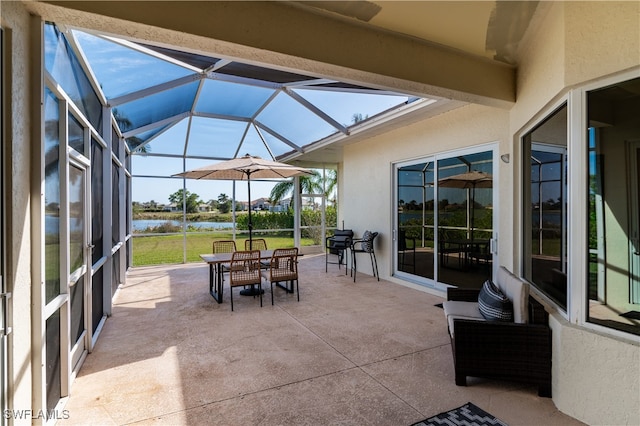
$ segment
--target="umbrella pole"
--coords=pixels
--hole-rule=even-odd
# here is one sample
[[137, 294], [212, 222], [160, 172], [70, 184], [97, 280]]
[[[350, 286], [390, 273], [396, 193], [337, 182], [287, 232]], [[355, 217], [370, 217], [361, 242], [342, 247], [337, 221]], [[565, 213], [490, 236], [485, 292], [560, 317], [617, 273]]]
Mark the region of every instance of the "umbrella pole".
[[251, 212], [252, 208], [251, 203], [251, 197], [250, 186], [251, 188], [250, 179], [250, 172], [247, 172], [248, 190], [248, 218], [249, 240], [249, 247], [251, 251], [253, 249], [252, 244], [252, 223]]
[[[248, 191], [248, 205], [249, 209], [248, 214], [249, 243], [249, 250], [253, 250], [252, 241], [252, 232], [251, 207], [250, 178], [251, 172], [247, 171]], [[240, 292], [241, 295], [250, 296], [256, 296], [264, 293], [264, 290], [260, 290], [256, 288], [254, 284], [251, 284], [251, 288], [244, 290]]]
[[472, 242], [472, 244], [474, 239], [475, 213], [475, 183], [472, 188], [471, 212], [471, 233], [470, 238]]

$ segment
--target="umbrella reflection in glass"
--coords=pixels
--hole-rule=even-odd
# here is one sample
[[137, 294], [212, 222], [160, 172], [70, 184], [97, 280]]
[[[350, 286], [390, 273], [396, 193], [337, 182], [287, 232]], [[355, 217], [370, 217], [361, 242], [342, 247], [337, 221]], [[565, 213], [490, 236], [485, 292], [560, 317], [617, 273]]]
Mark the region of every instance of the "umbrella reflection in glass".
[[471, 221], [470, 219], [471, 233], [470, 238], [473, 242], [475, 207], [475, 188], [492, 188], [493, 184], [493, 176], [487, 173], [476, 171], [471, 171], [469, 172], [463, 173], [443, 178], [438, 181], [439, 187], [448, 188], [471, 189]]

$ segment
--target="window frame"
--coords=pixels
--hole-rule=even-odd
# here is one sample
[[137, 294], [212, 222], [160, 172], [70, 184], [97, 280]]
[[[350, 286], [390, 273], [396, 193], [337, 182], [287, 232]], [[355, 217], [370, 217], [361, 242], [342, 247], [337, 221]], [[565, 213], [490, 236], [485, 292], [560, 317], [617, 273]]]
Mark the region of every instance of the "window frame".
[[[566, 102], [567, 108], [567, 231], [568, 244], [567, 251], [567, 307], [566, 312], [555, 302], [531, 284], [531, 293], [537, 299], [552, 313], [557, 315], [571, 323], [592, 331], [623, 340], [640, 343], [640, 336], [594, 323], [588, 321], [588, 301], [587, 285], [589, 261], [588, 228], [589, 224], [588, 217], [588, 158], [589, 154], [587, 96], [588, 92], [640, 77], [640, 67], [635, 69], [606, 76], [578, 85], [566, 88], [544, 106], [522, 127], [514, 135], [515, 150], [518, 160], [518, 169], [517, 176], [520, 187], [518, 193], [514, 195], [514, 206], [522, 211], [524, 198], [523, 188], [525, 176], [523, 168], [524, 154], [522, 146], [525, 136], [542, 123]], [[516, 218], [516, 228], [520, 242], [514, 249], [514, 270], [523, 278], [524, 254], [523, 242], [525, 229], [524, 213]]]
[[524, 158], [525, 154], [524, 146], [525, 140], [532, 132], [565, 106], [567, 110], [567, 147], [566, 151], [567, 165], [566, 179], [567, 189], [565, 196], [567, 207], [566, 235], [567, 241], [572, 241], [573, 236], [569, 218], [572, 218], [571, 197], [572, 192], [570, 180], [572, 169], [572, 138], [573, 132], [571, 126], [572, 109], [570, 97], [571, 93], [565, 93], [560, 95], [546, 105], [533, 116], [526, 125], [517, 132], [514, 137], [518, 154], [518, 180], [519, 184], [518, 195], [514, 197], [514, 205], [520, 212], [516, 219], [517, 221], [518, 243], [514, 248], [515, 259], [514, 260], [514, 271], [520, 277], [530, 283], [530, 292], [549, 309], [554, 311], [565, 319], [569, 321], [572, 304], [572, 289], [571, 282], [572, 254], [575, 250], [572, 244], [568, 245], [566, 254], [567, 262], [567, 303], [566, 310], [536, 287], [536, 285], [526, 278], [524, 269], [526, 265], [524, 258], [525, 252], [524, 247], [525, 233], [531, 229], [531, 218], [526, 222], [525, 217], [524, 194], [525, 178], [530, 184], [530, 176], [525, 176]]

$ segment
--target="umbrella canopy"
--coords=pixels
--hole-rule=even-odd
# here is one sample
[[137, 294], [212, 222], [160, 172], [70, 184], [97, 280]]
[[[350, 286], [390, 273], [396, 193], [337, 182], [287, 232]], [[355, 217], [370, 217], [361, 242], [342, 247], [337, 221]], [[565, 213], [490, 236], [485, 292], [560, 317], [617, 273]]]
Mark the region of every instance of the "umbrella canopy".
[[478, 171], [471, 171], [440, 179], [438, 183], [440, 187], [467, 189], [471, 189], [471, 239], [473, 241], [475, 208], [475, 188], [493, 188], [493, 176], [487, 173]]
[[307, 169], [283, 163], [267, 160], [247, 154], [245, 156], [209, 165], [174, 175], [175, 176], [196, 179], [231, 180], [250, 180], [251, 178], [264, 179], [288, 178], [305, 174], [310, 175], [314, 173]]
[[469, 188], [473, 189], [478, 188], [492, 188], [493, 182], [493, 176], [484, 172], [476, 171], [472, 171], [463, 173], [440, 179], [438, 183], [440, 187], [457, 188], [463, 188], [461, 189]]
[[248, 183], [248, 198], [249, 206], [248, 217], [249, 239], [251, 245], [252, 240], [252, 234], [250, 182], [251, 178], [264, 179], [269, 179], [288, 178], [301, 175], [313, 175], [312, 171], [304, 168], [278, 162], [267, 160], [247, 154], [245, 156], [205, 166], [173, 175], [173, 176], [194, 179], [227, 180], [246, 180]]

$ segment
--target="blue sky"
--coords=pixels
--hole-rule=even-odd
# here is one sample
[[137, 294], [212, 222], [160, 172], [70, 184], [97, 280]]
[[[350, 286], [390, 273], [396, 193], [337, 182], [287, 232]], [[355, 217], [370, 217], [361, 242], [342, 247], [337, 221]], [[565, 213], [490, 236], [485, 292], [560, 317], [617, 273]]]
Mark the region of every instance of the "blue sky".
[[[161, 92], [149, 94], [140, 99], [117, 104], [115, 108], [123, 131], [139, 129], [157, 122], [171, 120], [170, 126], [159, 133], [154, 129], [133, 135], [145, 141], [152, 137], [147, 145], [149, 156], [134, 155], [132, 161], [133, 187], [132, 201], [143, 202], [153, 200], [160, 203], [168, 203], [168, 196], [184, 186], [182, 179], [169, 179], [171, 175], [216, 162], [220, 159], [249, 154], [271, 159], [271, 153], [276, 157], [292, 150], [291, 144], [302, 146], [339, 132], [338, 126], [352, 126], [354, 114], [370, 117], [407, 102], [410, 96], [351, 88], [347, 91], [339, 91], [320, 84], [310, 83], [321, 76], [305, 76], [283, 70], [278, 78], [293, 79], [284, 91], [280, 83], [254, 81], [256, 75], [274, 75], [274, 72], [256, 73], [260, 66], [234, 63], [236, 68], [216, 70], [212, 78], [195, 79]], [[110, 101], [122, 96], [189, 76], [202, 76], [202, 70], [158, 57], [150, 52], [135, 50], [129, 42], [120, 43], [78, 31], [73, 31], [106, 98]], [[232, 196], [234, 183], [227, 181], [204, 181], [186, 180], [187, 189], [198, 194], [202, 200], [216, 199], [222, 193]], [[250, 198], [268, 197], [274, 182], [252, 182]], [[247, 200], [247, 182], [237, 182], [236, 199]], [[213, 55], [197, 57], [212, 65], [220, 59]], [[329, 119], [317, 115], [314, 107], [322, 111]], [[187, 159], [184, 167], [182, 157], [199, 157], [204, 159]], [[242, 72], [248, 72], [255, 77], [247, 78]]]

